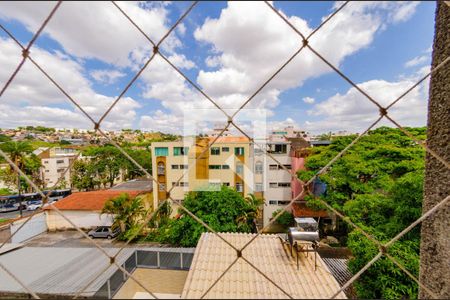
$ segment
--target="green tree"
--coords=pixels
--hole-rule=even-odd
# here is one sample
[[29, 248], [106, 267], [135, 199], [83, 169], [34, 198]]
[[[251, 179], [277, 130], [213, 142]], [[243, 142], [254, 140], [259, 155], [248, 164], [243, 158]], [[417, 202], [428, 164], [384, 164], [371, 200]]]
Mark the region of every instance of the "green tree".
[[[294, 218], [293, 214], [285, 210], [284, 211], [276, 220], [275, 223], [277, 223], [285, 227], [289, 227], [294, 225]], [[282, 209], [277, 209], [279, 210], [274, 211], [272, 215], [272, 217], [274, 217], [278, 215]]]
[[87, 191], [95, 189], [100, 183], [96, 178], [96, 169], [94, 164], [92, 164], [88, 161], [78, 160], [74, 162], [71, 174], [71, 180], [73, 187], [79, 190], [83, 190]]
[[[0, 149], [8, 154], [9, 157], [19, 169], [23, 171], [28, 175], [32, 175], [34, 169], [35, 163], [35, 159], [28, 159], [27, 157], [33, 150], [32, 146], [26, 142], [19, 142], [11, 141], [0, 144]], [[19, 173], [14, 171], [10, 165], [9, 169], [3, 170], [1, 173], [2, 180], [4, 181], [11, 187], [17, 185], [19, 181], [21, 186], [24, 181], [20, 180]], [[15, 178], [11, 175], [15, 173]], [[27, 171], [31, 171], [32, 172], [27, 174]], [[27, 169], [23, 168], [27, 165]], [[39, 166], [40, 168], [40, 161]]]
[[[320, 179], [327, 184], [327, 192], [319, 197], [327, 202], [380, 241], [387, 242], [421, 215], [424, 165], [424, 150], [399, 130], [385, 127], [381, 127], [370, 132], [362, 138], [331, 166], [330, 170], [324, 174], [320, 175]], [[384, 298], [388, 299], [409, 298], [417, 298], [417, 285], [393, 263], [383, 258], [366, 271], [354, 285], [360, 298]], [[357, 272], [378, 253], [377, 247], [359, 232], [341, 222], [340, 228], [348, 235], [347, 244], [354, 257], [349, 264], [351, 271]], [[388, 249], [389, 253], [403, 263], [412, 274], [418, 275], [420, 227], [419, 225]], [[309, 179], [356, 137], [354, 136], [334, 138], [329, 147], [313, 148], [306, 162], [307, 171], [300, 171], [298, 175], [303, 180]], [[426, 128], [407, 128], [419, 140], [426, 140]], [[317, 205], [317, 200], [307, 204]]]
[[132, 236], [139, 227], [144, 215], [145, 211], [144, 206], [142, 200], [139, 196], [134, 198], [130, 197], [128, 193], [122, 193], [122, 194], [106, 202], [102, 210], [101, 214], [108, 214], [113, 215], [114, 220], [113, 223], [113, 227], [119, 227], [121, 230], [120, 239], [126, 239]]
[[[196, 191], [186, 194], [183, 204], [187, 209], [202, 220], [212, 228], [219, 232], [251, 232], [255, 230], [254, 220], [257, 214], [258, 207], [253, 204], [247, 199], [233, 189], [222, 187], [220, 191]], [[160, 242], [183, 246], [184, 247], [194, 247], [197, 243], [202, 233], [206, 232], [206, 228], [194, 219], [182, 209], [178, 210], [179, 217], [174, 220], [169, 220], [166, 225], [160, 227], [156, 234], [151, 234], [149, 238]]]

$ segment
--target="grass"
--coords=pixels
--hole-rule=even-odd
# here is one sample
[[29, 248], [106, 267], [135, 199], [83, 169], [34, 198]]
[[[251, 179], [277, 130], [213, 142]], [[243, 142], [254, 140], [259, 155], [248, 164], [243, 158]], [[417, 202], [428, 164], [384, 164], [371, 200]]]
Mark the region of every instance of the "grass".
[[0, 218], [0, 225], [4, 224], [2, 223], [6, 223], [10, 220], [6, 219]]

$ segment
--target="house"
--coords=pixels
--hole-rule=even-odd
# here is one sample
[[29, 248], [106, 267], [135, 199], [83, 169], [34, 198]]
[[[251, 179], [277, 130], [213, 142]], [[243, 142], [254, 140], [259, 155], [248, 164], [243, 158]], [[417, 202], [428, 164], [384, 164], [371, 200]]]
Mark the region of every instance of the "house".
[[41, 178], [44, 183], [46, 187], [53, 187], [54, 184], [56, 184], [63, 173], [66, 172], [62, 184], [64, 188], [69, 188], [71, 184], [71, 169], [67, 170], [71, 164], [73, 160], [77, 159], [78, 153], [78, 149], [71, 147], [63, 148], [57, 147], [52, 148], [40, 148], [36, 149], [33, 153], [38, 156], [41, 160]]
[[[233, 264], [237, 257], [236, 251], [213, 233], [203, 233], [197, 246], [191, 266], [180, 298], [188, 299], [204, 297], [207, 299], [211, 298], [230, 299], [247, 299], [251, 298], [258, 299], [283, 299], [291, 297], [295, 299], [317, 299], [330, 298], [339, 290], [340, 286], [321, 257], [317, 255], [317, 268], [315, 268], [314, 255], [303, 253], [299, 253], [299, 268], [297, 269], [296, 255], [291, 255], [289, 250], [277, 235], [261, 235], [257, 237], [253, 234], [231, 233], [219, 233], [223, 238], [239, 250], [252, 239], [256, 238], [242, 251], [242, 256], [249, 261], [252, 265], [240, 258]], [[335, 298], [342, 299], [346, 298], [344, 293], [340, 291]], [[265, 276], [258, 272], [255, 268], [261, 271]], [[267, 278], [273, 281], [276, 285], [270, 282]], [[221, 276], [225, 271], [225, 275]]]
[[[113, 220], [112, 216], [110, 215], [101, 214], [101, 211], [107, 201], [120, 195], [123, 193], [127, 193], [131, 198], [146, 193], [140, 190], [136, 191], [108, 190], [99, 190], [101, 191], [81, 192], [74, 193], [67, 197], [53, 204], [60, 211], [79, 228], [86, 229], [98, 226], [108, 226], [112, 224]], [[46, 216], [48, 230], [62, 230], [74, 228], [67, 220], [51, 207], [47, 205], [44, 209]]]

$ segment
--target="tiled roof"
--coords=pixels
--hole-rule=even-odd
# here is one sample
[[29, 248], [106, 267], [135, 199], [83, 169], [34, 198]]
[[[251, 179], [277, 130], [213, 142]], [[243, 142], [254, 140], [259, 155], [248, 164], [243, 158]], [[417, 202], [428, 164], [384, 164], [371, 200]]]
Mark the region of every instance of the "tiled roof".
[[[108, 190], [100, 190], [102, 191], [80, 192], [74, 193], [65, 198], [60, 200], [53, 205], [60, 210], [79, 210], [100, 211], [103, 209], [104, 205], [107, 201], [120, 195], [123, 193], [129, 194], [131, 197], [135, 197], [143, 191], [130, 191]], [[51, 207], [47, 206], [45, 209], [51, 210]]]
[[300, 203], [296, 202], [292, 204], [292, 209], [294, 217], [328, 217], [328, 214], [326, 210], [314, 210], [308, 207], [307, 207], [305, 203]]
[[[311, 252], [307, 257], [302, 253], [299, 258], [299, 270], [297, 270], [296, 262], [277, 235], [259, 235], [248, 247], [243, 250], [242, 255], [294, 298], [329, 298], [340, 288], [338, 283], [318, 254], [317, 259], [317, 271], [314, 267], [314, 256]], [[182, 293], [182, 298], [200, 298], [221, 275], [236, 258], [236, 251], [212, 233], [203, 233], [196, 249], [192, 264]], [[204, 298], [225, 298], [244, 299], [249, 298], [278, 299], [289, 297], [247, 263], [240, 258], [207, 294]], [[241, 249], [255, 234], [221, 233], [224, 238], [236, 247]], [[345, 298], [345, 294], [341, 293], [335, 298]]]
[[[249, 142], [249, 139], [247, 137], [243, 136], [222, 136], [218, 138], [215, 143], [245, 143]], [[217, 138], [215, 137], [209, 137], [209, 141], [212, 142]]]

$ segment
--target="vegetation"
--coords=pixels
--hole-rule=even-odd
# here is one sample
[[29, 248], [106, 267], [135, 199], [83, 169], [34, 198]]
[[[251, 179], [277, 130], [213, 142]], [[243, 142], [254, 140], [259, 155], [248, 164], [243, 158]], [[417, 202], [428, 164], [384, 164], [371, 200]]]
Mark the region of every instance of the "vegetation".
[[0, 196], [2, 196], [11, 195], [12, 193], [12, 191], [10, 189], [6, 188], [0, 188]]
[[[111, 145], [106, 145], [101, 147], [93, 146], [89, 147], [83, 151], [83, 155], [88, 157], [85, 161], [78, 160], [74, 163], [72, 175], [72, 185], [79, 190], [91, 190], [102, 187], [104, 188], [113, 186], [116, 179], [122, 176], [124, 180], [128, 180], [145, 175], [143, 171], [132, 163], [119, 149]], [[151, 173], [151, 160], [150, 153], [144, 150], [137, 149], [125, 148], [124, 150], [148, 172]]]
[[[294, 217], [292, 213], [287, 211], [284, 211], [275, 221], [274, 223], [278, 224], [286, 228], [294, 225]], [[279, 209], [275, 211], [274, 211], [272, 215], [272, 217], [276, 217], [280, 212], [283, 209]]]
[[[258, 216], [260, 201], [252, 196], [245, 198], [233, 189], [222, 187], [220, 191], [203, 191], [189, 192], [185, 197], [183, 204], [188, 210], [198, 217], [216, 231], [221, 232], [253, 232], [256, 230], [255, 221]], [[159, 226], [147, 236], [146, 240], [155, 241], [185, 247], [195, 247], [202, 233], [207, 231], [205, 227], [195, 220], [187, 213], [183, 210], [179, 209], [177, 219], [169, 219], [170, 212], [165, 209], [158, 212]], [[149, 225], [156, 225], [153, 219]]]
[[140, 225], [145, 213], [144, 205], [140, 197], [131, 198], [128, 194], [124, 193], [121, 195], [106, 202], [101, 214], [110, 214], [114, 216], [112, 228], [119, 227], [121, 232], [118, 238], [122, 240], [127, 240], [135, 234], [139, 229]]
[[[404, 135], [397, 129], [383, 127], [372, 131], [368, 135], [363, 137], [342, 157], [334, 163], [329, 171], [319, 177], [327, 186], [326, 194], [319, 196], [381, 242], [387, 242], [421, 215], [424, 165], [424, 150], [409, 138]], [[388, 299], [409, 298], [417, 298], [418, 287], [406, 274], [386, 258], [382, 258], [367, 270], [355, 283], [356, 290], [360, 298], [384, 298]], [[348, 264], [352, 272], [357, 272], [378, 253], [378, 248], [359, 232], [341, 222], [341, 228], [347, 238], [341, 239], [351, 250], [354, 257]], [[388, 249], [389, 253], [398, 260], [413, 274], [418, 275], [419, 259], [420, 228], [418, 226]], [[309, 171], [302, 171], [298, 174], [301, 179], [307, 180], [355, 138], [355, 136], [334, 138], [329, 147], [321, 147], [313, 148], [312, 155], [307, 159], [306, 166]], [[418, 139], [425, 140], [426, 128], [408, 128]], [[311, 199], [308, 204], [318, 209], [321, 205], [319, 201]]]

